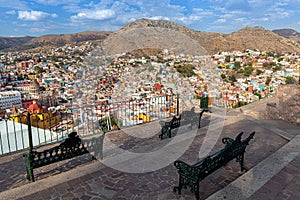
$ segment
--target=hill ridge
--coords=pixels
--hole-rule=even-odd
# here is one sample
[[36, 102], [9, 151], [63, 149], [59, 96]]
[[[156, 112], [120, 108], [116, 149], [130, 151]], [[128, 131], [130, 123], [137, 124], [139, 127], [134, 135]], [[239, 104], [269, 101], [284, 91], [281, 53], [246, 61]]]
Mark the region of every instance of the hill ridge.
[[[28, 49], [32, 47], [48, 45], [61, 46], [68, 43], [97, 40], [104, 41], [119, 34], [123, 34], [127, 31], [128, 32], [139, 29], [141, 33], [138, 36], [142, 42], [143, 29], [147, 29], [147, 33], [144, 37], [145, 41], [151, 40], [153, 46], [159, 46], [159, 42], [155, 43], [152, 37], [156, 36], [161, 37], [159, 34], [166, 35], [173, 31], [180, 33], [183, 37], [187, 37], [198, 43], [194, 45], [202, 46], [210, 54], [212, 54], [223, 51], [243, 51], [247, 49], [257, 49], [263, 51], [269, 51], [281, 53], [293, 52], [300, 53], [300, 45], [295, 38], [288, 35], [282, 36], [276, 31], [268, 30], [260, 26], [247, 26], [234, 32], [226, 34], [215, 32], [206, 32], [194, 30], [187, 27], [168, 20], [157, 20], [142, 18], [125, 25], [115, 32], [99, 31], [88, 31], [71, 34], [51, 34], [38, 37], [20, 38], [10, 38], [0, 37], [0, 50], [10, 48], [10, 50]], [[188, 46], [179, 46], [178, 49], [189, 48]], [[155, 35], [150, 33], [149, 29], [156, 31]], [[119, 44], [112, 45], [112, 48], [117, 47]], [[176, 40], [180, 41], [180, 37], [176, 37]], [[161, 39], [158, 41], [164, 43]], [[297, 35], [298, 32], [293, 32]], [[291, 36], [292, 31], [289, 32]]]

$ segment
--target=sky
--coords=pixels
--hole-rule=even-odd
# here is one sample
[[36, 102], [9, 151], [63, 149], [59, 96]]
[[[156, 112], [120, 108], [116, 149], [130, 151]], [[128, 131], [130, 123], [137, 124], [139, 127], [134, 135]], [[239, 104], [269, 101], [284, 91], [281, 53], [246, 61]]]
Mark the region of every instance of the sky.
[[211, 32], [231, 33], [247, 26], [261, 26], [269, 30], [285, 28], [290, 28], [300, 32], [300, 0], [194, 0], [93, 0], [95, 1], [86, 0], [0, 0], [0, 36], [8, 37], [21, 36], [39, 36], [49, 34], [61, 34], [81, 32], [90, 30], [97, 31], [116, 31], [128, 23], [141, 18], [158, 19], [163, 19], [172, 21], [198, 31]]

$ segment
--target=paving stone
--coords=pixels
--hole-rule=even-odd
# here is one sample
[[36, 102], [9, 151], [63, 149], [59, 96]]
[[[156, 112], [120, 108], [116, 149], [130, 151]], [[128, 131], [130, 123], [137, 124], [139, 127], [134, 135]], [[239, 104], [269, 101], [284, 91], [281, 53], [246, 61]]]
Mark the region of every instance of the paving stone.
[[[80, 199], [137, 199], [194, 199], [194, 195], [189, 190], [183, 189], [181, 196], [176, 194], [172, 191], [174, 186], [178, 185], [178, 174], [172, 162], [170, 165], [154, 172], [137, 174], [120, 172], [117, 170], [101, 165], [98, 171], [94, 171], [49, 188], [47, 188], [36, 195], [27, 195], [23, 199], [42, 199], [51, 196], [51, 200], [56, 198], [61, 199], [65, 198]], [[279, 149], [289, 141], [282, 137], [268, 127], [245, 118], [235, 119], [232, 115], [227, 121], [220, 137], [234, 137], [241, 131], [245, 132], [245, 137], [252, 131], [257, 131], [254, 140], [249, 146], [245, 155], [245, 164], [250, 169]], [[272, 198], [277, 199], [300, 198], [300, 193], [296, 191], [300, 186], [295, 182], [300, 182], [299, 177], [300, 156], [297, 157], [273, 177], [253, 195], [249, 199], [268, 199]], [[200, 195], [203, 200], [217, 191], [228, 185], [234, 180], [245, 174], [240, 172], [238, 163], [232, 161], [225, 166], [221, 168], [200, 182]], [[21, 154], [15, 154], [9, 159], [0, 157], [0, 175], [6, 178], [0, 185], [0, 191], [3, 191], [21, 186], [30, 186], [31, 184], [24, 180], [26, 174], [24, 166], [24, 161], [20, 158]], [[50, 179], [57, 179], [64, 172], [74, 168], [79, 173], [88, 166], [94, 164], [85, 157], [80, 159], [64, 162], [42, 168], [36, 171], [37, 180]], [[108, 134], [110, 139], [119, 145], [124, 144], [122, 147], [126, 149], [150, 148], [145, 145], [150, 145], [152, 149], [159, 147], [171, 140], [167, 138], [162, 141], [156, 137], [149, 138], [149, 140], [132, 137], [121, 131]], [[192, 144], [187, 150], [179, 159], [183, 160], [191, 164], [197, 161], [200, 148], [204, 140], [205, 127], [201, 128]], [[224, 146], [219, 140], [211, 152], [215, 152], [224, 147]], [[276, 190], [272, 195], [266, 195], [269, 191]], [[20, 169], [20, 171], [14, 171], [12, 170]], [[273, 124], [268, 122], [268, 126]], [[147, 126], [151, 126], [150, 122]], [[5, 169], [1, 169], [5, 165]]]
[[62, 194], [62, 199], [73, 199], [75, 197], [73, 193], [67, 193], [63, 195]]
[[88, 195], [83, 195], [79, 198], [82, 200], [90, 200], [92, 197]]

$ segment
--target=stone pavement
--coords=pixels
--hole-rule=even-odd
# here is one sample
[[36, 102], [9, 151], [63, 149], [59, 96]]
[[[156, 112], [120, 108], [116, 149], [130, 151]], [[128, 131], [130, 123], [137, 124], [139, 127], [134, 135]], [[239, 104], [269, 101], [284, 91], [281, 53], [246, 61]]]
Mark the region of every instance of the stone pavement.
[[[139, 153], [152, 152], [167, 145], [181, 148], [182, 144], [188, 141], [192, 141], [187, 149], [179, 159], [191, 164], [197, 161], [202, 142], [207, 139], [206, 134], [210, 129], [213, 114], [207, 114], [200, 130], [191, 130], [183, 128], [183, 134], [177, 133], [179, 139], [174, 142], [173, 138], [160, 140], [156, 137], [160, 127], [154, 123], [133, 127], [129, 130], [123, 130], [109, 133], [105, 136], [118, 147], [138, 153], [132, 157], [123, 156], [117, 151], [111, 150], [110, 146], [104, 150], [104, 159], [97, 161], [91, 161], [91, 155], [86, 155], [44, 167], [35, 170], [36, 182], [28, 183], [25, 179], [25, 167], [20, 153], [0, 157], [1, 192], [0, 199], [105, 199], [195, 199], [189, 190], [183, 189], [181, 197], [171, 190], [178, 184], [178, 176], [172, 161], [162, 168], [152, 171], [147, 171], [147, 166], [142, 166], [145, 172], [133, 173], [114, 169], [103, 164], [107, 160], [113, 160], [116, 168], [120, 166], [129, 166], [133, 168], [140, 164]], [[221, 134], [211, 152], [224, 148], [220, 138], [227, 137], [234, 137], [243, 130], [245, 137], [252, 132], [256, 132], [254, 139], [246, 149], [245, 164], [250, 170], [241, 174], [238, 163], [232, 161], [200, 182], [200, 198], [207, 199], [299, 199], [300, 161], [299, 126], [291, 125], [281, 121], [269, 120], [258, 120], [240, 112], [234, 111], [227, 113], [224, 128], [220, 120]], [[153, 167], [160, 164], [154, 154], [153, 159]], [[161, 153], [162, 163], [168, 158], [167, 154]], [[142, 137], [147, 134], [148, 139]], [[195, 132], [195, 138], [192, 137]]]

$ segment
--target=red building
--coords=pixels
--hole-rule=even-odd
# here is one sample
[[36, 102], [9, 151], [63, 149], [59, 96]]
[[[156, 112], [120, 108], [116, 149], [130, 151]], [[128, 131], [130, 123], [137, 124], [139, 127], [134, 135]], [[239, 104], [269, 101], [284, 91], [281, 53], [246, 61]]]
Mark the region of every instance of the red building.
[[22, 100], [22, 108], [27, 109], [31, 106], [29, 105], [32, 105], [34, 101], [36, 102], [39, 100], [35, 99], [30, 99], [28, 100]]

